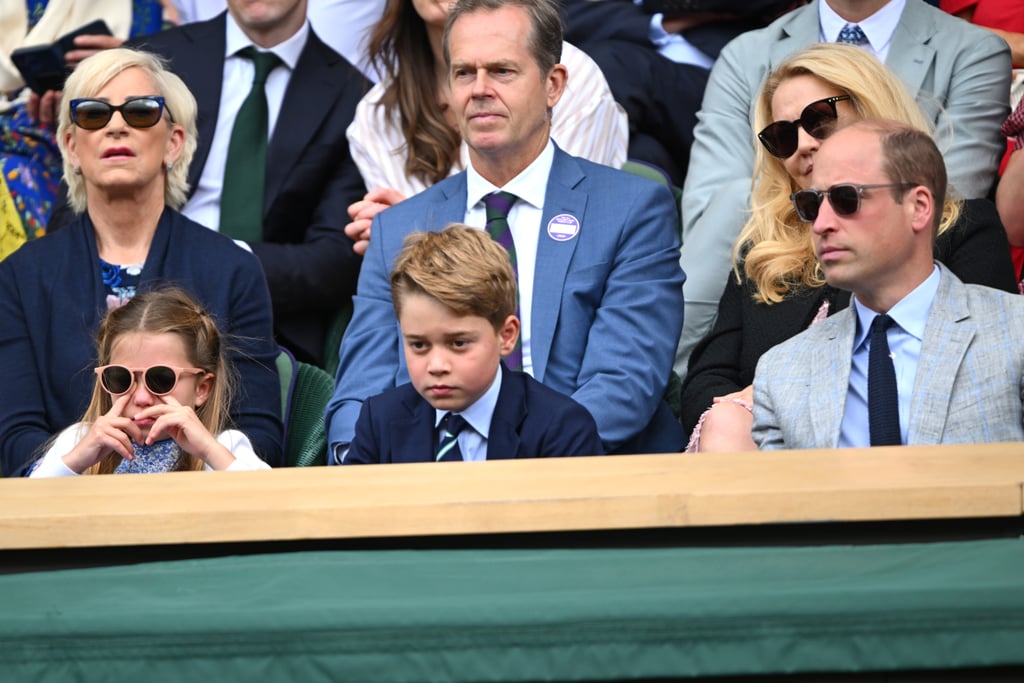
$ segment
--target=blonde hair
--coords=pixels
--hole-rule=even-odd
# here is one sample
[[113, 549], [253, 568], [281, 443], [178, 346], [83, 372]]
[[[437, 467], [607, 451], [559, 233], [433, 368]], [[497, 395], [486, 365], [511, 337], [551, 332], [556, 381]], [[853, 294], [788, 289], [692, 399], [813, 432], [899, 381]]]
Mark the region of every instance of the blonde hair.
[[507, 252], [485, 232], [462, 224], [451, 223], [440, 232], [420, 232], [407, 235], [390, 277], [392, 297], [396, 315], [400, 316], [404, 297], [413, 294], [422, 294], [432, 298], [456, 315], [482, 317], [488, 320], [497, 332], [508, 317], [517, 311], [517, 283]]
[[[213, 434], [218, 434], [228, 428], [230, 422], [229, 411], [233, 395], [234, 379], [226, 354], [221, 334], [212, 316], [181, 289], [169, 287], [139, 293], [124, 305], [110, 312], [100, 326], [96, 341], [99, 366], [110, 364], [113, 345], [124, 335], [131, 333], [162, 334], [174, 334], [181, 337], [191, 366], [212, 374], [212, 387], [208, 399], [194, 410], [202, 423]], [[90, 403], [81, 421], [91, 423], [111, 410], [113, 399], [103, 388], [97, 378]], [[117, 453], [112, 453], [85, 471], [89, 474], [108, 474], [114, 472], [123, 459]], [[203, 460], [182, 451], [176, 470], [199, 470], [203, 468]]]
[[[780, 302], [794, 287], [821, 287], [825, 282], [816, 261], [808, 224], [799, 220], [789, 196], [800, 189], [786, 170], [782, 160], [769, 154], [755, 137], [754, 175], [752, 180], [751, 213], [733, 248], [733, 269], [738, 280], [741, 276], [740, 267], [755, 286], [755, 300], [768, 304]], [[820, 43], [812, 46], [794, 55], [778, 66], [765, 83], [755, 104], [754, 125], [755, 134], [772, 122], [771, 102], [780, 83], [803, 74], [815, 77], [848, 96], [859, 117], [894, 120], [932, 135], [933, 127], [898, 77], [872, 55], [857, 47], [832, 43]], [[949, 228], [959, 216], [959, 202], [948, 196], [943, 204], [940, 233]]]
[[188, 188], [188, 170], [197, 146], [197, 104], [195, 98], [181, 79], [169, 70], [161, 57], [147, 52], [124, 48], [117, 48], [101, 51], [79, 63], [65, 83], [58, 120], [57, 139], [63, 158], [64, 178], [67, 183], [69, 204], [76, 213], [84, 212], [87, 205], [86, 186], [83, 178], [70, 163], [66, 140], [74, 125], [70, 116], [70, 102], [75, 99], [93, 97], [115, 77], [129, 68], [141, 68], [152, 81], [158, 95], [165, 99], [164, 120], [169, 129], [176, 124], [184, 128], [184, 143], [180, 157], [165, 174], [165, 204], [176, 211], [186, 203]]

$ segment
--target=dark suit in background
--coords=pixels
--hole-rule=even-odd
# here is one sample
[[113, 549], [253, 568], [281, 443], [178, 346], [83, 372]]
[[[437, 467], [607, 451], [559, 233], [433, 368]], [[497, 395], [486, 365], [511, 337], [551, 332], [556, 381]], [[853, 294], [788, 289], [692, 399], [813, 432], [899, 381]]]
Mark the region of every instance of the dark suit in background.
[[[354, 294], [360, 262], [342, 228], [348, 220], [346, 206], [365, 195], [364, 183], [349, 153], [345, 132], [353, 118], [356, 105], [369, 87], [359, 72], [311, 32], [289, 82], [268, 147], [264, 208], [263, 241], [249, 244], [264, 266], [273, 304], [277, 340], [304, 361], [322, 364], [328, 319]], [[189, 24], [141, 39], [135, 45], [168, 58], [172, 70], [183, 79], [198, 100], [198, 146], [189, 173], [189, 186], [195, 189], [208, 157], [219, 112], [226, 37], [226, 12], [209, 21]]]
[[[584, 455], [602, 455], [604, 451], [594, 418], [577, 402], [545, 386], [528, 375], [503, 368], [500, 391], [491, 421], [487, 447], [487, 460]], [[343, 464], [406, 462], [434, 462], [437, 445], [435, 422], [436, 410], [409, 384], [404, 384], [367, 400], [363, 405], [356, 426], [355, 436]]]

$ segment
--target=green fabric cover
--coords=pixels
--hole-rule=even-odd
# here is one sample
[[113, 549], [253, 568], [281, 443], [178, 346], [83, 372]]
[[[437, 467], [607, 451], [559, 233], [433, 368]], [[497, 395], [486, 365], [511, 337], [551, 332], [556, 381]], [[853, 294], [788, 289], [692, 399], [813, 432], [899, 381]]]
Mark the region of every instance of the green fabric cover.
[[4, 680], [34, 680], [472, 681], [595, 680], [770, 672], [896, 670], [1024, 664], [1024, 544], [1019, 539], [910, 545], [870, 546], [449, 551], [335, 551], [235, 557], [0, 576], [0, 648]]
[[327, 441], [325, 427], [325, 410], [334, 390], [334, 381], [331, 375], [319, 367], [302, 362], [297, 362], [295, 386], [288, 412], [285, 453], [288, 466], [301, 466], [326, 465]]

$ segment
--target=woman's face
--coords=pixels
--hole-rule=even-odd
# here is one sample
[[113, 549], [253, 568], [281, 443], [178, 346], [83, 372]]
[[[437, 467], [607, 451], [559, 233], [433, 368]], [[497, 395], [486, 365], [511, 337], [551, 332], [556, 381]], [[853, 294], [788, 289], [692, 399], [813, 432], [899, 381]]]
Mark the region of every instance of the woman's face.
[[422, 20], [429, 26], [443, 29], [447, 18], [450, 5], [453, 4], [452, 0], [412, 0], [413, 7]]
[[[828, 98], [846, 94], [815, 76], [805, 74], [783, 80], [778, 86], [771, 100], [771, 121], [794, 121], [800, 118], [804, 108], [813, 102]], [[821, 141], [812, 136], [802, 127], [798, 127], [798, 146], [796, 152], [782, 160], [784, 167], [796, 184], [803, 189], [810, 187], [810, 176], [813, 169], [813, 158], [820, 145]], [[848, 99], [835, 103], [839, 122], [845, 122], [857, 117], [856, 109]]]
[[[170, 118], [165, 108], [161, 121], [151, 127], [136, 128], [127, 124], [121, 112], [114, 112], [106, 126], [96, 130], [86, 130], [73, 124], [65, 135], [69, 159], [73, 165], [81, 169], [88, 196], [92, 197], [97, 191], [116, 194], [122, 192], [136, 194], [141, 190], [153, 189], [163, 193], [165, 163], [177, 161], [181, 153], [184, 137], [184, 128], [177, 124], [169, 125]], [[116, 106], [133, 97], [158, 95], [157, 89], [147, 73], [140, 68], [134, 67], [125, 70], [109, 81], [94, 97]]]

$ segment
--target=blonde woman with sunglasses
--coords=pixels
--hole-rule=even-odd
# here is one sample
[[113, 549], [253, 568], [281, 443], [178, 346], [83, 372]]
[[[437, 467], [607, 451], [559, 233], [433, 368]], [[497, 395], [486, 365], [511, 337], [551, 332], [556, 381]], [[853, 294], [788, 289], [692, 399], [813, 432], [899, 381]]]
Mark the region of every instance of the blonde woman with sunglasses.
[[58, 434], [30, 474], [34, 477], [71, 476], [82, 474], [149, 473], [180, 470], [229, 470], [270, 468], [255, 453], [248, 438], [240, 431], [227, 429], [232, 390], [232, 378], [221, 335], [212, 317], [181, 290], [171, 288], [140, 293], [125, 305], [112, 311], [101, 325], [97, 340], [98, 365], [91, 403], [81, 421]]
[[0, 337], [0, 386], [19, 388], [0, 394], [0, 466], [5, 476], [16, 476], [46, 441], [80, 417], [93, 391], [95, 363], [92, 340], [106, 313], [126, 303], [138, 292], [173, 283], [184, 289], [222, 323], [224, 332], [240, 342], [231, 357], [245, 389], [229, 407], [233, 421], [250, 437], [257, 453], [271, 465], [282, 463], [279, 383], [274, 365], [278, 349], [273, 340], [271, 303], [261, 266], [255, 256], [225, 237], [185, 218], [177, 211], [185, 201], [187, 170], [196, 146], [196, 101], [183, 82], [151, 54], [127, 49], [108, 49], [82, 61], [66, 82], [57, 133], [63, 154], [70, 204], [78, 215], [68, 226], [27, 244], [0, 263], [0, 316], [5, 322]]
[[[720, 302], [715, 326], [692, 352], [682, 393], [682, 422], [691, 433], [689, 451], [735, 451], [756, 449], [751, 434], [752, 383], [758, 358], [768, 349], [849, 304], [849, 294], [827, 286], [815, 258], [808, 224], [798, 216], [791, 195], [811, 187], [814, 156], [821, 142], [836, 125], [866, 117], [892, 119], [930, 132], [931, 126], [900, 80], [873, 56], [856, 47], [825, 43], [812, 46], [785, 61], [768, 78], [755, 105], [755, 166], [750, 215], [733, 249], [733, 271]], [[964, 201], [946, 200], [935, 256], [963, 281], [1017, 292], [1006, 236], [990, 201], [982, 199]], [[833, 188], [828, 196], [837, 210], [855, 211], [875, 193], [889, 191], [883, 188]]]

